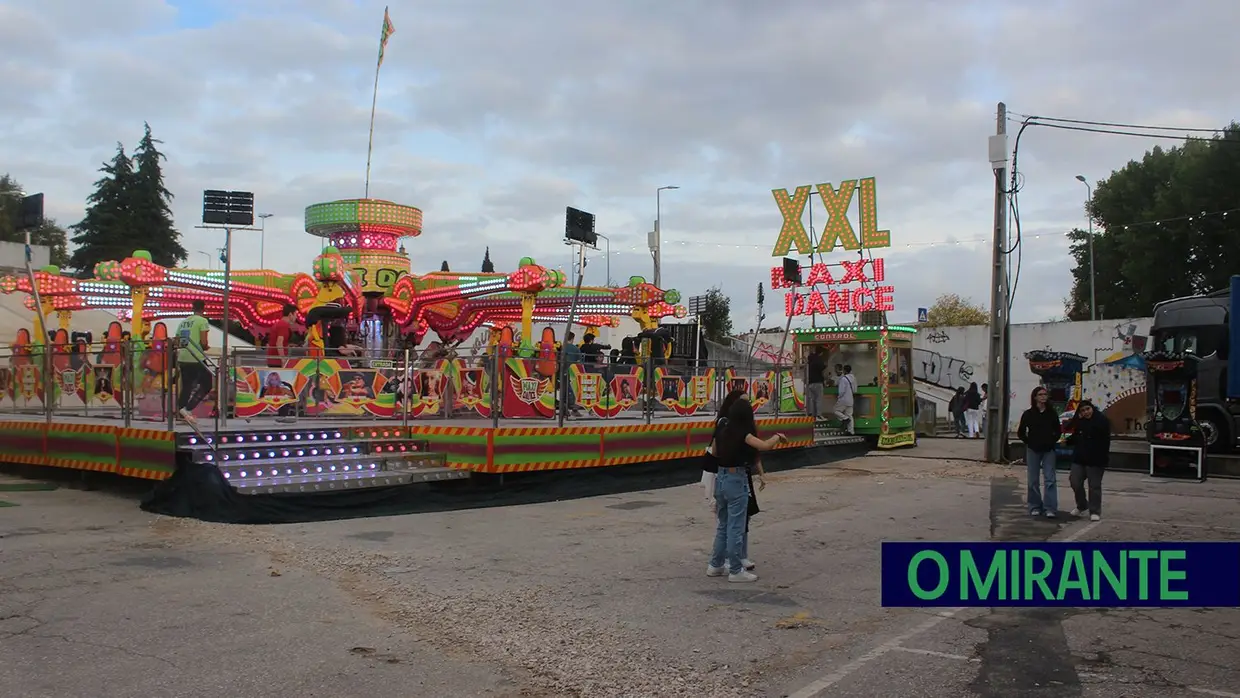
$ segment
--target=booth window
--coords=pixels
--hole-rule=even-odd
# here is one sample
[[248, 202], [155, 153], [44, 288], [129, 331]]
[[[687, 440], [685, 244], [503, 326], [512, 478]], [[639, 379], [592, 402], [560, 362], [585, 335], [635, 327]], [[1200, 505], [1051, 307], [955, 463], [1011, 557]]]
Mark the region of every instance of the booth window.
[[911, 366], [911, 347], [903, 346], [894, 346], [892, 350], [892, 359], [889, 369], [889, 384], [893, 386], [906, 387], [910, 385], [912, 377]]
[[879, 382], [878, 359], [877, 343], [873, 342], [842, 343], [832, 352], [828, 355], [827, 362], [828, 371], [833, 375], [837, 366], [851, 366], [858, 387], [877, 386]]

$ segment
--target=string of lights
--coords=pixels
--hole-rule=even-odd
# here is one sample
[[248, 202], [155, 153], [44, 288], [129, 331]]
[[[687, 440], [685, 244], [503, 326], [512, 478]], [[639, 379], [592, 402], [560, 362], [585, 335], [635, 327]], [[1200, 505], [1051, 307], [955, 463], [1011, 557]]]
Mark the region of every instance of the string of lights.
[[[1210, 212], [1131, 223], [1112, 227], [1119, 232], [1147, 226], [1158, 227], [1167, 224], [1182, 222], [1193, 222], [1208, 218], [1217, 217], [1225, 219], [1234, 214], [1240, 215], [1240, 207], [1221, 211]], [[683, 246], [770, 250], [771, 244], [740, 244], [695, 240], [664, 240], [663, 246], [678, 245]], [[992, 242], [990, 237], [979, 237], [913, 242], [892, 245], [890, 249], [904, 249], [918, 247], [929, 247]], [[1030, 239], [1059, 239], [1067, 237], [1071, 232], [1030, 235]], [[645, 251], [644, 247], [635, 245], [615, 251]]]

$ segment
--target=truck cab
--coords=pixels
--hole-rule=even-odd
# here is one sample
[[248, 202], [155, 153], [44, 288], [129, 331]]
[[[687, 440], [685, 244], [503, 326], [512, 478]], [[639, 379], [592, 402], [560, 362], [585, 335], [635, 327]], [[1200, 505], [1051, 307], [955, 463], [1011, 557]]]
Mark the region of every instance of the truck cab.
[[[1233, 452], [1240, 437], [1240, 401], [1229, 399], [1228, 369], [1231, 347], [1229, 323], [1232, 299], [1230, 290], [1169, 300], [1156, 305], [1151, 329], [1152, 345], [1149, 350], [1188, 354], [1199, 357], [1196, 400], [1197, 410], [1196, 420], [1201, 427], [1207, 450], [1218, 453]], [[1150, 408], [1153, 409], [1153, 392], [1147, 392]]]

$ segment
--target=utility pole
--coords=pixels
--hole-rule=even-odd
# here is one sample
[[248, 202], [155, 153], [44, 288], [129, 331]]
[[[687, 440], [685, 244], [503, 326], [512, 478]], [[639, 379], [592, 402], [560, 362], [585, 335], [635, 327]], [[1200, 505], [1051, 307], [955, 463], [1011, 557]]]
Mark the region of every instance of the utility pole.
[[1008, 154], [1006, 124], [1007, 118], [1006, 105], [1002, 102], [997, 105], [997, 134], [989, 139], [989, 157], [992, 166], [995, 190], [992, 268], [992, 291], [990, 307], [988, 370], [989, 391], [986, 406], [985, 453], [984, 457], [987, 462], [997, 463], [1005, 460], [1008, 427], [1006, 406], [1009, 398], [1008, 374], [1007, 365], [1009, 361], [1007, 340], [1009, 306], [1010, 300], [1007, 275], [1006, 258], [1008, 250], [1007, 213]]

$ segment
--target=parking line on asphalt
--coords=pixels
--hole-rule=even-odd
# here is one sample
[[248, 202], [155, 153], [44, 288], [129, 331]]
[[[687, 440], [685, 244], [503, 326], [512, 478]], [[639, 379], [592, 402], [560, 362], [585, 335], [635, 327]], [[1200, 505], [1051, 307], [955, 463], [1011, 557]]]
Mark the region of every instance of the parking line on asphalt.
[[[786, 698], [814, 698], [829, 688], [842, 681], [861, 668], [893, 651], [897, 651], [903, 643], [925, 633], [964, 610], [966, 606], [946, 609], [911, 629], [884, 642], [832, 672], [814, 681], [801, 689], [789, 694]], [[1088, 523], [1058, 542], [1072, 542], [1079, 539], [1102, 524], [1102, 521]], [[1240, 698], [1240, 695], [1221, 694], [1223, 698]]]
[[1113, 519], [1106, 519], [1112, 523], [1157, 526], [1217, 531], [1222, 533], [1233, 534], [1240, 534], [1240, 529], [1220, 526], [1216, 526], [1197, 524], [1190, 524], [1170, 522], [1133, 520]]
[[897, 651], [959, 661], [974, 662], [981, 662], [979, 658], [937, 651], [918, 648], [913, 648], [901, 646], [893, 647], [893, 651]]
[[1236, 693], [1218, 690], [1193, 687], [1189, 686], [1187, 690], [1194, 693], [1222, 698], [1240, 698], [1240, 693]]

